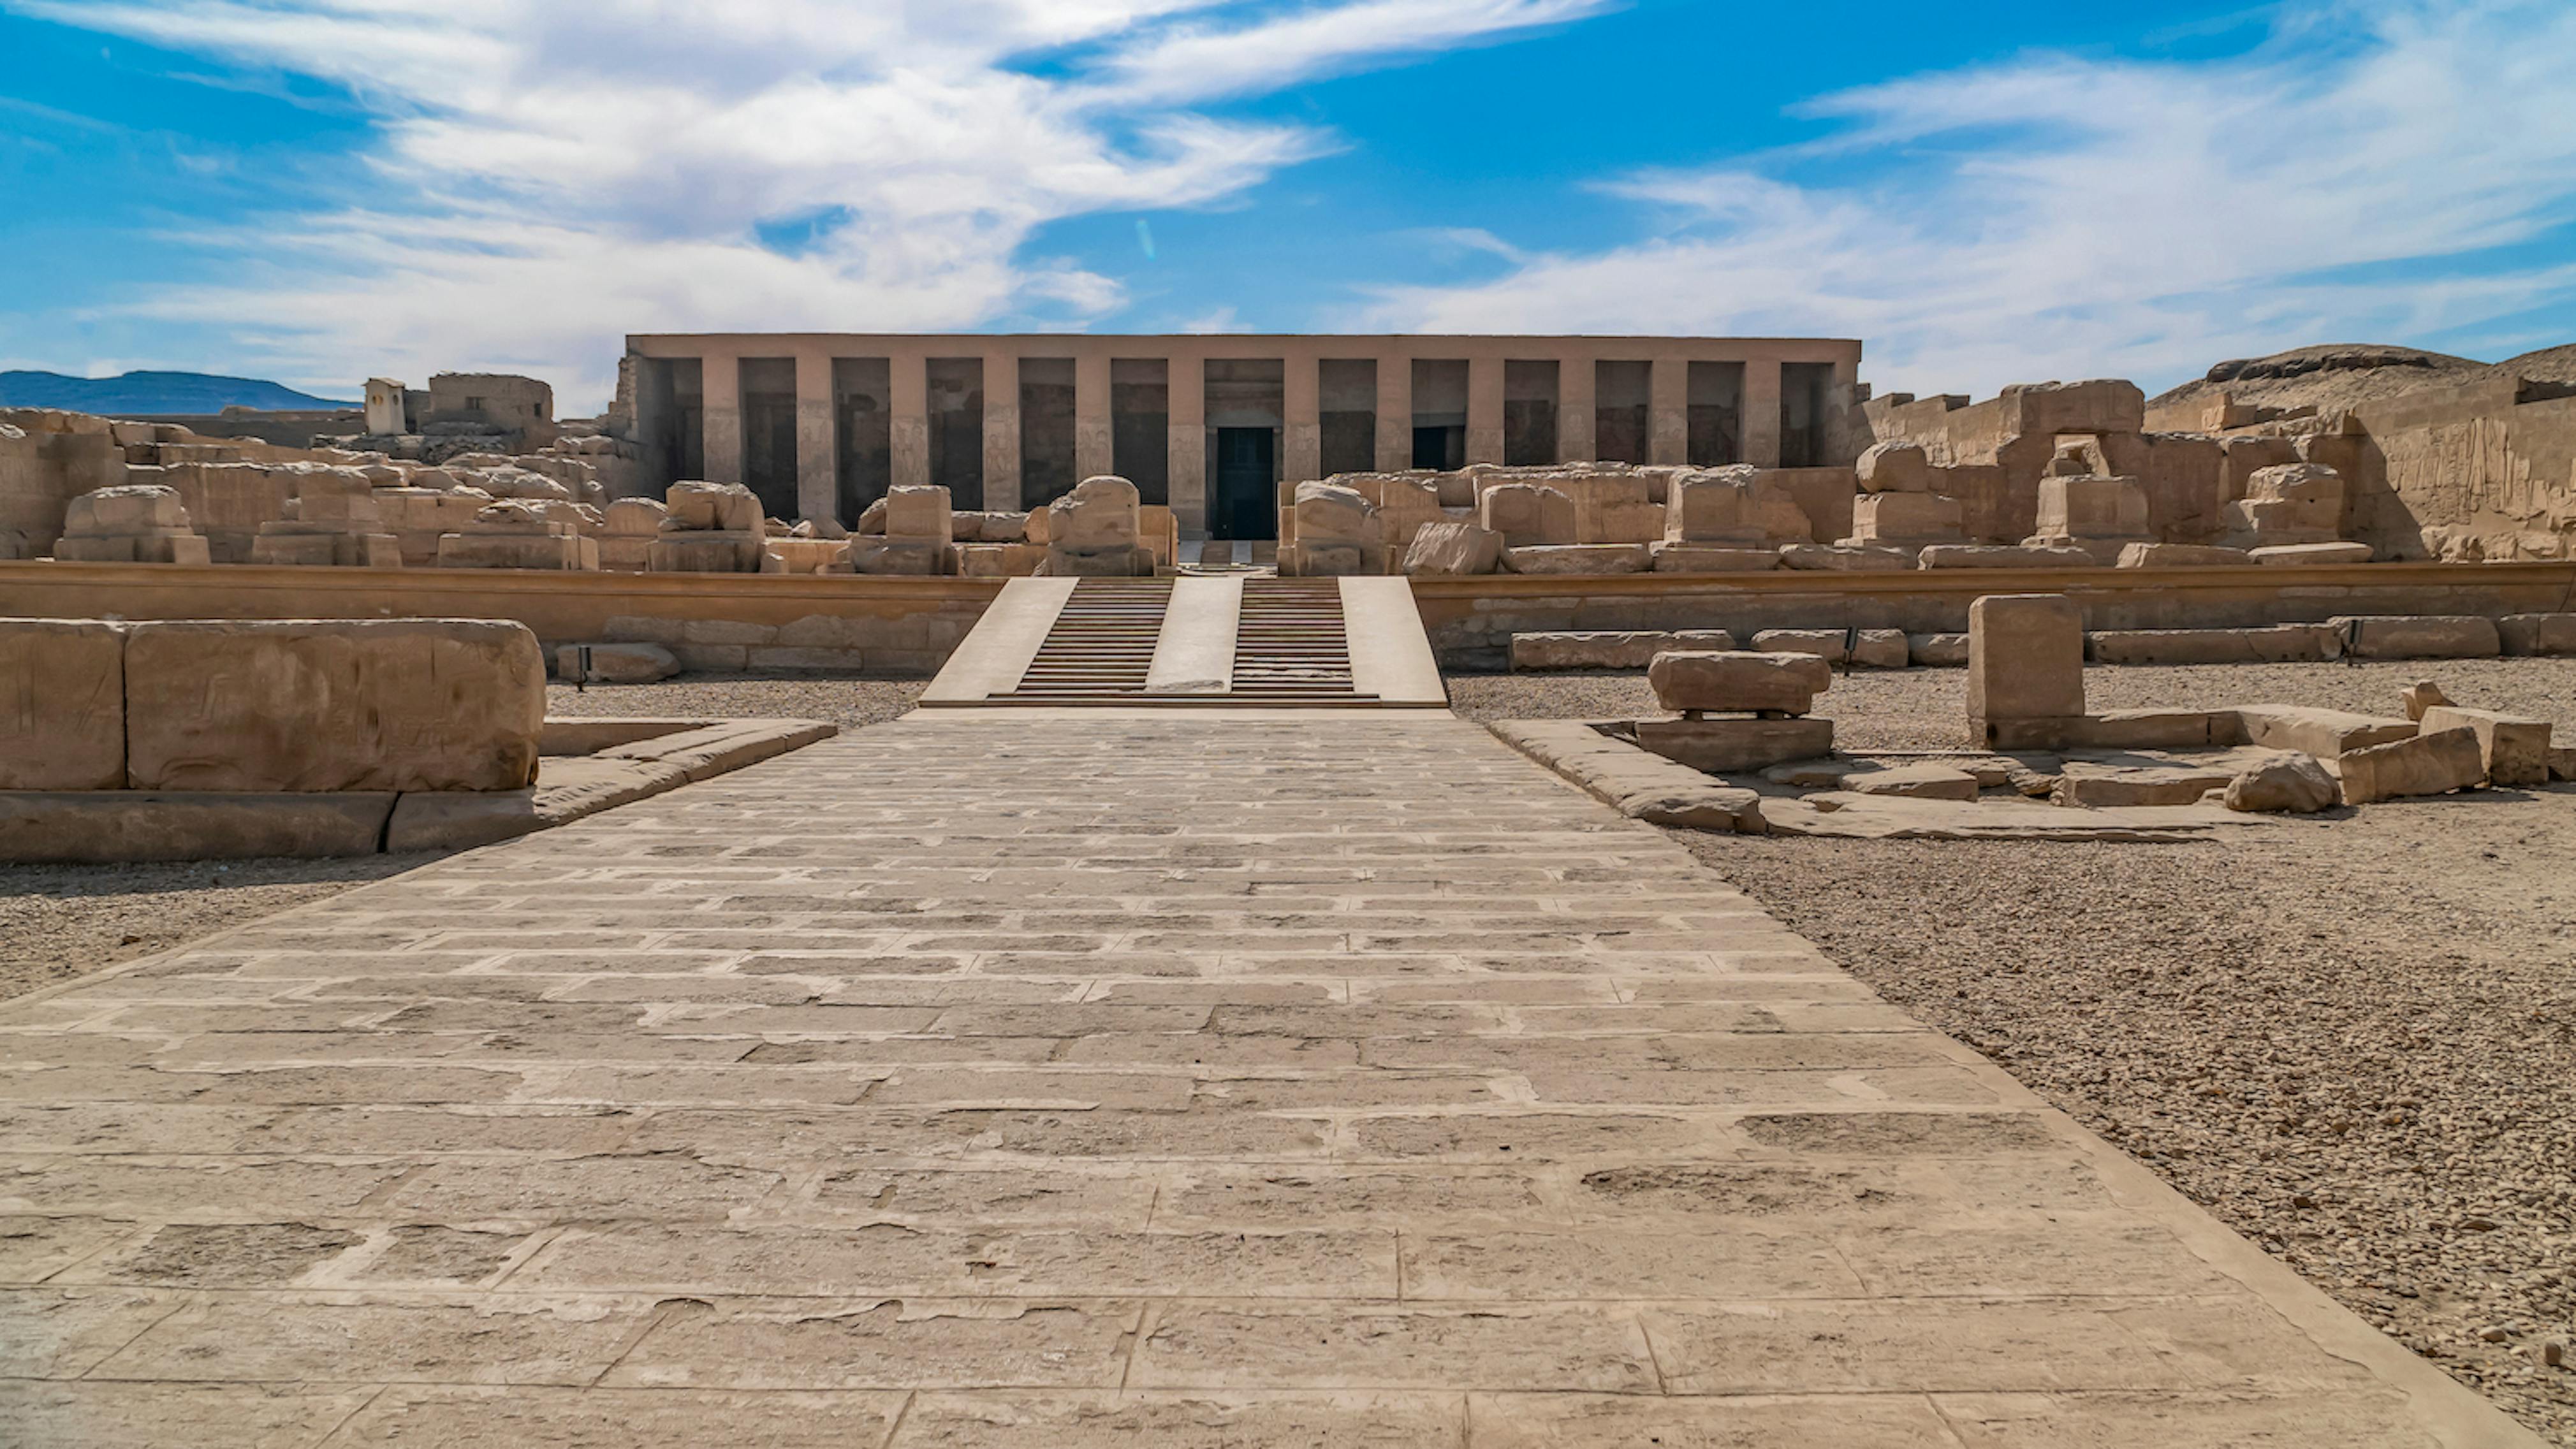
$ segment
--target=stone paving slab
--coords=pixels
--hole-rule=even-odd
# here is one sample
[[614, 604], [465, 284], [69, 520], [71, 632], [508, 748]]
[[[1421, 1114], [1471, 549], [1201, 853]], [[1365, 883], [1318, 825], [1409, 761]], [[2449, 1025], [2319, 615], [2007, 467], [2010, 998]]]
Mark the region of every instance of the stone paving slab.
[[1446, 713], [1037, 711], [922, 713], [558, 830], [470, 853], [0, 1008], [0, 1423], [27, 1445], [1395, 1446], [1836, 1445], [1839, 1449], [2241, 1445], [2504, 1446], [2538, 1441], [2287, 1273], [1970, 1052], [1884, 1004], [1654, 830], [1627, 821]]

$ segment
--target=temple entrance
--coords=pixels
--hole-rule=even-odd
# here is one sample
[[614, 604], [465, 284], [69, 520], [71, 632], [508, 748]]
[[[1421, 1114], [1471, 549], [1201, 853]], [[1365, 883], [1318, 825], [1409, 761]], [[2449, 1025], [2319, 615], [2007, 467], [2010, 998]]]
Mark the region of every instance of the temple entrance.
[[1210, 517], [1210, 536], [1219, 539], [1271, 539], [1277, 536], [1275, 433], [1267, 427], [1217, 427], [1215, 492]]

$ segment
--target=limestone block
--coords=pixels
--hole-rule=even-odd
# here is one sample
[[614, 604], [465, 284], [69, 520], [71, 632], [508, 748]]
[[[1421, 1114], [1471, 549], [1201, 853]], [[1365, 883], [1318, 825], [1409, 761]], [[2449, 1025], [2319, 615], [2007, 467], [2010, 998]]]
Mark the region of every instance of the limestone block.
[[847, 563], [852, 572], [865, 575], [937, 576], [947, 565], [951, 545], [928, 539], [910, 539], [887, 536], [853, 536], [847, 543]]
[[[1030, 515], [1022, 512], [967, 510], [951, 510], [952, 541], [959, 543], [1013, 544], [1026, 542]], [[882, 527], [875, 530], [861, 529], [860, 532], [883, 531]]]
[[1840, 788], [1855, 793], [1906, 798], [1962, 800], [1977, 800], [1982, 786], [1977, 776], [1959, 769], [1933, 763], [1921, 763], [1853, 773], [1844, 777]]
[[1478, 522], [1483, 528], [1503, 536], [1505, 549], [1576, 543], [1578, 532], [1573, 498], [1558, 489], [1514, 482], [1486, 488], [1477, 498]]
[[1781, 567], [1782, 561], [1778, 549], [1769, 547], [1745, 548], [1668, 541], [1650, 545], [1653, 572], [1675, 574], [1716, 574], [1771, 571]]
[[617, 536], [649, 536], [659, 532], [665, 519], [669, 516], [667, 506], [649, 498], [624, 498], [609, 503], [603, 513], [605, 533]]
[[2305, 753], [2324, 759], [2336, 759], [2357, 750], [2412, 738], [2419, 732], [2416, 722], [2375, 717], [2313, 707], [2276, 704], [2239, 705], [2234, 711], [2240, 720], [2247, 744]]
[[2343, 804], [2357, 805], [2395, 798], [2442, 794], [2479, 785], [2485, 778], [2483, 757], [2476, 732], [2462, 726], [2353, 750], [2338, 761]]
[[2241, 629], [2209, 629], [2098, 631], [2089, 636], [2095, 662], [2106, 664], [2187, 664], [2331, 661], [2341, 656], [2341, 633], [2328, 624], [2289, 624]]
[[885, 533], [888, 538], [909, 541], [928, 541], [944, 546], [955, 540], [951, 497], [946, 487], [918, 484], [900, 484], [891, 487], [886, 495]]
[[1957, 543], [1935, 543], [1922, 548], [1918, 565], [1925, 569], [1948, 568], [2004, 568], [2021, 567], [2052, 568], [2094, 567], [2102, 563], [2091, 551], [2071, 546], [1967, 544]]
[[165, 485], [135, 484], [99, 489], [73, 498], [66, 508], [65, 533], [95, 536], [188, 528], [187, 515], [177, 489]]
[[2234, 711], [2148, 708], [2110, 711], [2087, 716], [2068, 731], [2068, 745], [2100, 749], [2197, 749], [2235, 746], [2244, 743], [2243, 725]]
[[1062, 577], [1153, 577], [1156, 570], [1153, 552], [1144, 546], [1110, 547], [1092, 550], [1070, 548], [1050, 542], [1042, 571], [1048, 575]]
[[2552, 725], [2549, 721], [2445, 704], [2427, 707], [2420, 723], [2420, 733], [2427, 736], [2462, 727], [2473, 732], [2478, 741], [2485, 778], [2492, 784], [2508, 786], [2535, 786], [2548, 784]]
[[391, 791], [270, 793], [116, 790], [0, 792], [0, 861], [106, 863], [257, 858], [329, 858], [377, 854], [398, 796]]
[[1478, 575], [1495, 572], [1499, 566], [1503, 537], [1473, 522], [1444, 520], [1425, 523], [1415, 532], [1403, 558], [1403, 570], [1407, 575], [1422, 576]]
[[2134, 765], [2071, 760], [2064, 763], [2050, 797], [2053, 804], [2073, 808], [2119, 808], [2145, 806], [2181, 806], [2199, 803], [2210, 791], [2226, 789], [2237, 773], [2233, 765]]
[[1861, 454], [1856, 466], [1859, 488], [1866, 494], [1895, 493], [1926, 493], [1934, 491], [1933, 470], [1926, 450], [1919, 443], [1892, 440], [1875, 443]]
[[2496, 621], [2503, 653], [2516, 656], [2552, 656], [2576, 654], [2576, 613], [2561, 612], [2508, 615]]
[[2244, 812], [2283, 813], [2312, 813], [2334, 807], [2340, 795], [2336, 779], [2315, 757], [2290, 751], [2238, 774], [2227, 784], [2223, 798], [2226, 808]]
[[1792, 569], [1846, 572], [1893, 572], [1915, 570], [1918, 556], [1912, 550], [1894, 547], [1806, 544], [1789, 544], [1778, 550], [1783, 564]]
[[469, 532], [442, 535], [435, 564], [442, 568], [469, 568], [579, 571], [598, 568], [597, 543], [570, 533]]
[[667, 528], [648, 543], [646, 551], [646, 569], [652, 572], [695, 573], [758, 573], [765, 550], [763, 535], [756, 531], [675, 531]]
[[1716, 718], [1637, 721], [1635, 725], [1639, 747], [1696, 770], [1719, 774], [1753, 773], [1783, 762], [1830, 753], [1833, 746], [1833, 721], [1821, 718], [1793, 717], [1789, 718]]
[[494, 790], [521, 788], [533, 782], [544, 707], [544, 663], [534, 634], [516, 622], [468, 620], [382, 620], [345, 622], [168, 622], [131, 625], [126, 648], [127, 769], [130, 788], [217, 791]]
[[1018, 577], [1034, 574], [1047, 557], [1043, 546], [1015, 542], [955, 544], [951, 548], [950, 572], [963, 577]]
[[1647, 668], [1657, 654], [1669, 651], [1731, 651], [1736, 647], [1733, 638], [1724, 630], [1687, 630], [1683, 631], [1567, 631], [1514, 633], [1509, 648], [1510, 668], [1515, 671], [1572, 670], [1630, 670]]
[[1378, 571], [1370, 569], [1368, 551], [1359, 543], [1329, 542], [1281, 544], [1278, 556], [1278, 569], [1282, 577], [1337, 577], [1367, 575]]
[[[681, 672], [678, 662], [670, 650], [654, 643], [603, 642], [584, 645], [567, 644], [556, 648], [556, 676], [569, 683], [636, 684], [655, 682]], [[582, 668], [582, 650], [590, 653], [587, 672]]]
[[2560, 782], [2576, 780], [2576, 747], [2553, 746], [2548, 753], [2548, 763], [2551, 779]]
[[[1968, 709], [1971, 731], [1990, 747], [2008, 748], [2033, 738], [2032, 731], [1997, 731], [1997, 724], [2066, 721], [2085, 715], [2082, 614], [2075, 601], [2063, 595], [1994, 595], [1976, 599], [1970, 606]], [[2044, 722], [2038, 733], [2045, 734], [2053, 725]]]
[[379, 531], [383, 524], [372, 481], [357, 469], [322, 469], [303, 474], [297, 484], [294, 518], [303, 523], [344, 525], [344, 531], [362, 533]]
[[2249, 557], [2257, 564], [2275, 566], [2366, 564], [2374, 555], [2373, 545], [2360, 542], [2318, 542], [2314, 543], [2254, 547], [2248, 550]]
[[1047, 540], [1052, 553], [1107, 554], [1138, 547], [1142, 542], [1139, 495], [1135, 486], [1125, 478], [1104, 475], [1087, 478], [1048, 508]]
[[1554, 544], [1550, 545], [1506, 546], [1500, 554], [1504, 570], [1511, 573], [1565, 575], [1638, 573], [1648, 571], [1653, 560], [1646, 544]]
[[1858, 546], [1879, 542], [1922, 543], [1962, 539], [1962, 511], [1958, 500], [1929, 492], [1891, 492], [1859, 495], [1853, 502], [1853, 535], [1843, 542]]
[[1656, 654], [1648, 664], [1648, 682], [1662, 708], [1677, 712], [1710, 711], [1804, 715], [1810, 712], [1814, 695], [1831, 688], [1831, 668], [1821, 656], [1802, 653], [1721, 650], [1676, 650]]
[[0, 619], [0, 791], [102, 790], [122, 788], [126, 777], [126, 725], [123, 630], [117, 624], [82, 620]]
[[2245, 550], [2213, 546], [2164, 543], [2129, 543], [2121, 549], [2117, 562], [2119, 568], [2239, 566], [2256, 562]]
[[1666, 484], [1664, 537], [1674, 542], [1752, 544], [1811, 541], [1814, 525], [1789, 489], [1748, 465], [1731, 465], [1719, 469], [1676, 472]]
[[1968, 635], [1964, 633], [1928, 632], [1906, 634], [1910, 664], [1920, 667], [1964, 667], [1968, 659]]
[[885, 534], [888, 506], [885, 498], [881, 497], [870, 502], [862, 512], [853, 533], [859, 536], [881, 536]]
[[1363, 550], [1384, 547], [1376, 508], [1355, 489], [1328, 482], [1308, 481], [1296, 484], [1293, 503], [1295, 542], [1310, 546], [1345, 545]]
[[1441, 505], [1437, 488], [1428, 478], [1398, 476], [1381, 479], [1376, 501], [1383, 540], [1390, 552], [1407, 548], [1425, 527], [1445, 521], [1447, 517]]
[[2431, 659], [2494, 657], [2503, 651], [2497, 622], [2481, 616], [2337, 616], [2327, 622], [2346, 642], [2347, 651], [2362, 659]]
[[2231, 517], [2260, 532], [2311, 531], [2333, 537], [2340, 533], [2348, 489], [2343, 476], [2331, 467], [2311, 462], [2275, 464], [2256, 469], [2248, 479], [2245, 497], [2229, 509]]
[[1832, 664], [1848, 663], [1871, 668], [1904, 668], [1910, 661], [1910, 647], [1903, 631], [1888, 629], [1863, 629], [1856, 632], [1844, 630], [1760, 630], [1751, 637], [1751, 647], [1758, 651], [1814, 654]]
[[2420, 723], [2428, 710], [2437, 706], [2447, 706], [2453, 703], [2433, 680], [2420, 680], [2412, 683], [2400, 692], [2406, 718]]
[[2070, 539], [2125, 540], [2142, 538], [2149, 534], [2149, 497], [2138, 479], [2131, 477], [2051, 477], [2040, 479], [2038, 498], [2038, 523], [2032, 542], [2053, 542]]
[[769, 539], [765, 545], [762, 572], [802, 575], [849, 572], [849, 545], [845, 540], [808, 536]]
[[764, 523], [760, 503], [748, 487], [738, 484], [690, 480], [673, 483], [666, 493], [667, 514], [663, 526], [669, 531], [761, 534]]

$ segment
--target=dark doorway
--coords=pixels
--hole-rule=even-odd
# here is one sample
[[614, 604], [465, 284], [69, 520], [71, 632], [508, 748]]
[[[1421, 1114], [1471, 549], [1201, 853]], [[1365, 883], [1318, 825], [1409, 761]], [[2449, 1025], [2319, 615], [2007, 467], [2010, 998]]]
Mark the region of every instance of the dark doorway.
[[786, 520], [800, 518], [796, 364], [793, 358], [742, 358], [739, 367], [739, 400], [742, 437], [742, 481], [759, 497], [765, 516]]
[[1269, 428], [1220, 427], [1216, 431], [1216, 495], [1210, 534], [1217, 539], [1274, 540], [1277, 531], [1275, 451], [1275, 433]]
[[1412, 467], [1419, 469], [1453, 470], [1464, 466], [1464, 425], [1418, 426], [1413, 428]]

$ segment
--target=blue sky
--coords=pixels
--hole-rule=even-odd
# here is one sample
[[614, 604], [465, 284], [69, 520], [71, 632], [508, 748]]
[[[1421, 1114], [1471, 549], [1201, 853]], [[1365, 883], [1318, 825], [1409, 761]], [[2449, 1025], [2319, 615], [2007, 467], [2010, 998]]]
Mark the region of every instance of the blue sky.
[[0, 0], [0, 276], [0, 364], [96, 374], [157, 365], [265, 376], [341, 396], [367, 375], [496, 368], [548, 376], [570, 411], [602, 405], [624, 332], [669, 330], [1576, 331], [1858, 335], [1881, 389], [1987, 392], [2010, 380], [2125, 374], [2156, 390], [2222, 359], [2320, 341], [2398, 341], [2490, 358], [2576, 338], [2576, 12], [2565, 0], [2286, 0], [2277, 4], [1747, 4], [1651, 0]]

